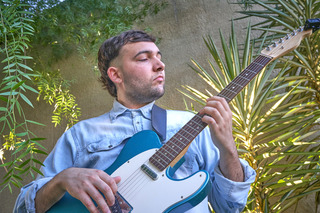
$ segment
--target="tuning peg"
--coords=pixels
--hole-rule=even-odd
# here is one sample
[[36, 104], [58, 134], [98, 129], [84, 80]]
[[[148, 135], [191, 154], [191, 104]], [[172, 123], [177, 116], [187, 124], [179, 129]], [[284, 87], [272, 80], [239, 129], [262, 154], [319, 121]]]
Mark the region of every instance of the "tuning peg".
[[271, 49], [270, 46], [267, 46], [266, 49], [268, 51], [272, 50]]
[[277, 47], [277, 43], [275, 41], [272, 46], [275, 47]]
[[304, 27], [302, 26], [300, 26], [297, 31], [300, 32], [302, 32], [304, 29]]
[[283, 38], [280, 38], [279, 43], [279, 44], [283, 43]]
[[296, 34], [296, 31], [294, 31], [290, 34], [293, 36], [297, 35]]
[[290, 36], [288, 33], [285, 37], [286, 41], [287, 40], [291, 37]]

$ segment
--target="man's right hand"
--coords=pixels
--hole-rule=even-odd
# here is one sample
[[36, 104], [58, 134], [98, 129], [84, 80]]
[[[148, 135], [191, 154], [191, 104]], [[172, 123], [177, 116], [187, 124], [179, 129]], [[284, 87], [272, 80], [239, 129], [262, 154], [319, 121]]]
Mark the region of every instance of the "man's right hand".
[[[79, 168], [68, 168], [57, 175], [37, 192], [36, 199], [36, 206], [37, 212], [43, 212], [47, 210], [59, 200], [63, 195], [66, 191], [71, 195], [82, 202], [91, 213], [97, 213], [101, 211], [105, 213], [110, 212], [108, 205], [111, 206], [114, 204], [115, 200], [115, 196], [114, 196], [117, 191], [117, 185], [121, 179], [120, 177], [111, 177], [106, 173], [104, 171], [95, 169]], [[93, 202], [92, 199], [96, 202], [99, 207], [99, 211]], [[105, 198], [101, 195], [103, 194]]]

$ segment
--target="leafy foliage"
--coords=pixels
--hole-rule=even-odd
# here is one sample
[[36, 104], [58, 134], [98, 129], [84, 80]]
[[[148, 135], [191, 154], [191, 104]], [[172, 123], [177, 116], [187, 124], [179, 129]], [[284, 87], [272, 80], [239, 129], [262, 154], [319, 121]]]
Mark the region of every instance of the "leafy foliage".
[[[320, 113], [319, 115], [320, 101], [320, 68], [319, 64], [320, 60], [320, 32], [316, 30], [310, 38], [304, 40], [298, 49], [290, 54], [289, 57], [283, 58], [277, 66], [279, 68], [284, 67], [284, 64], [288, 64], [288, 68], [285, 73], [287, 77], [282, 79], [281, 88], [284, 88], [292, 83], [293, 80], [300, 83], [297, 86], [298, 91], [289, 100], [290, 103], [296, 103], [296, 107], [291, 107], [288, 113], [290, 115], [300, 116], [299, 123], [303, 124], [297, 132], [297, 137], [305, 138], [305, 140], [319, 142], [319, 134], [315, 134], [319, 129]], [[255, 23], [253, 29], [261, 32], [260, 41], [264, 38], [267, 42], [271, 42], [298, 27], [303, 26], [307, 19], [320, 18], [320, 0], [299, 1], [289, 0], [263, 1], [259, 0], [246, 1], [253, 6], [256, 10], [240, 11], [244, 16], [241, 18], [254, 18], [259, 21]], [[287, 194], [280, 195], [282, 200], [290, 200], [285, 208], [292, 204], [297, 200], [304, 196], [314, 192], [318, 197], [319, 193], [319, 184], [317, 180], [302, 183], [294, 190], [290, 191], [286, 191]], [[309, 177], [316, 178], [318, 174], [316, 173], [318, 166], [315, 162], [319, 161], [317, 153], [319, 152], [317, 146], [309, 146], [306, 144], [296, 150], [310, 152], [309, 156], [296, 156], [301, 158], [301, 164], [303, 161], [314, 163], [308, 166], [308, 169], [315, 169], [304, 173], [305, 177]], [[279, 94], [279, 97], [282, 97], [288, 89]], [[300, 169], [300, 167], [293, 167], [296, 169]], [[318, 207], [318, 203], [316, 203], [316, 208]]]
[[63, 79], [59, 70], [51, 72], [47, 71], [39, 74], [35, 79], [35, 83], [37, 84], [39, 92], [38, 101], [42, 94], [44, 100], [51, 105], [54, 104], [54, 108], [53, 112], [52, 121], [56, 127], [58, 125], [61, 123], [62, 118], [65, 118], [68, 122], [66, 129], [68, 129], [76, 123], [81, 114], [80, 108], [76, 105], [75, 96], [70, 93], [68, 89], [70, 86], [70, 81]]
[[[30, 124], [42, 125], [29, 119], [25, 116], [23, 104], [33, 108], [33, 106], [28, 97], [29, 92], [38, 93], [32, 86], [31, 80], [35, 75], [32, 68], [27, 65], [27, 61], [32, 59], [26, 52], [30, 45], [29, 42], [34, 33], [34, 29], [31, 25], [32, 19], [28, 18], [29, 13], [24, 8], [29, 6], [18, 1], [3, 1], [0, 7], [1, 22], [0, 31], [0, 42], [1, 46], [0, 51], [6, 58], [1, 62], [5, 65], [2, 70], [2, 80], [0, 83], [0, 98], [1, 102], [0, 109], [0, 121], [1, 125], [0, 133], [3, 137], [4, 142], [0, 150], [0, 158], [2, 162], [1, 166], [5, 168], [6, 174], [3, 178], [2, 184], [4, 188], [8, 187], [11, 192], [11, 184], [20, 187], [21, 185], [22, 175], [28, 171], [33, 177], [33, 172], [40, 173], [36, 166], [37, 164], [41, 164], [35, 157], [35, 153], [47, 154], [41, 150], [45, 148], [37, 142], [44, 139], [34, 137], [34, 135], [29, 129]], [[12, 154], [10, 160], [4, 163], [5, 158], [4, 154], [4, 150], [10, 150]]]
[[[234, 136], [242, 158], [246, 159], [257, 172], [257, 178], [251, 190], [246, 210], [248, 212], [281, 212], [293, 205], [304, 196], [319, 190], [319, 142], [320, 144], [317, 124], [320, 114], [320, 110], [315, 106], [315, 102], [308, 99], [308, 89], [305, 85], [305, 76], [291, 76], [289, 72], [292, 68], [291, 57], [280, 60], [285, 63], [273, 62], [252, 81], [247, 86], [230, 104], [233, 111]], [[250, 64], [255, 56], [255, 45], [259, 53], [267, 37], [262, 37], [257, 47], [255, 40], [250, 41], [251, 28], [249, 26], [243, 50], [239, 50], [235, 32], [232, 26], [232, 32], [228, 43], [221, 32], [220, 38], [223, 51], [223, 57], [220, 53], [212, 38], [208, 37], [204, 39], [213, 61], [209, 59], [209, 66], [212, 72], [208, 72], [205, 68], [194, 60], [192, 68], [207, 84], [209, 89], [202, 92], [185, 84], [183, 94], [194, 102], [204, 104], [206, 99], [214, 94], [218, 93], [224, 88], [245, 68]], [[304, 42], [301, 47], [295, 50], [295, 54], [302, 55], [302, 52], [306, 47]], [[274, 77], [273, 72], [276, 68], [278, 74]]]
[[[44, 45], [49, 45], [52, 49], [52, 55], [55, 60], [67, 57], [75, 46], [83, 56], [96, 54], [99, 47], [105, 39], [130, 29], [134, 23], [142, 22], [145, 17], [149, 14], [155, 14], [168, 3], [166, 1], [136, 0], [127, 1], [123, 0], [110, 0], [106, 1], [96, 0], [66, 0], [49, 9], [43, 10], [43, 12], [37, 14], [35, 18], [36, 26], [35, 42]], [[43, 5], [37, 10], [41, 9], [47, 5]], [[57, 0], [54, 2], [60, 2]]]

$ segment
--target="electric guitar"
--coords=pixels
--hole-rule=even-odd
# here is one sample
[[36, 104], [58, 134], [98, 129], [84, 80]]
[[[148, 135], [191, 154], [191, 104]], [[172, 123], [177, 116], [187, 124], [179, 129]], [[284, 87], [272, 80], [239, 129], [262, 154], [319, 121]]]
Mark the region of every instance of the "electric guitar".
[[[200, 119], [204, 116], [198, 113], [166, 143], [162, 146], [156, 133], [148, 130], [140, 132], [129, 139], [116, 160], [105, 172], [112, 176], [121, 176], [121, 181], [118, 185], [118, 191], [116, 195], [116, 205], [109, 207], [113, 213], [124, 212], [183, 212], [194, 207], [202, 201], [207, 195], [211, 189], [211, 184], [208, 172], [202, 170], [184, 179], [178, 180], [171, 178], [175, 171], [174, 166], [181, 158], [185, 153], [193, 140], [207, 125]], [[302, 27], [281, 39], [277, 42], [263, 50], [257, 58], [245, 69], [224, 89], [217, 95], [224, 98], [229, 102], [268, 64], [272, 61], [282, 56], [298, 47], [302, 39], [309, 35], [319, 27], [320, 20], [316, 19], [307, 20], [305, 27]], [[52, 207], [48, 212], [58, 213], [65, 212], [88, 212], [85, 206], [78, 200], [66, 193], [63, 198]]]

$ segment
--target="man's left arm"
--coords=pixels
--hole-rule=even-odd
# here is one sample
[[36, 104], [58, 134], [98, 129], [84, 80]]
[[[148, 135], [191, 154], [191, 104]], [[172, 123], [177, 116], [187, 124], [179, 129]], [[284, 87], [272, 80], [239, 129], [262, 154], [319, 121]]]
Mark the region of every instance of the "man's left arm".
[[228, 104], [225, 99], [217, 96], [207, 99], [207, 103], [205, 107], [199, 112], [204, 115], [202, 120], [209, 125], [211, 134], [211, 138], [215, 145], [219, 149], [220, 155], [219, 166], [220, 170], [224, 177], [230, 180], [238, 182], [244, 182], [244, 174], [243, 169], [240, 163], [237, 150], [232, 133], [232, 113]]

